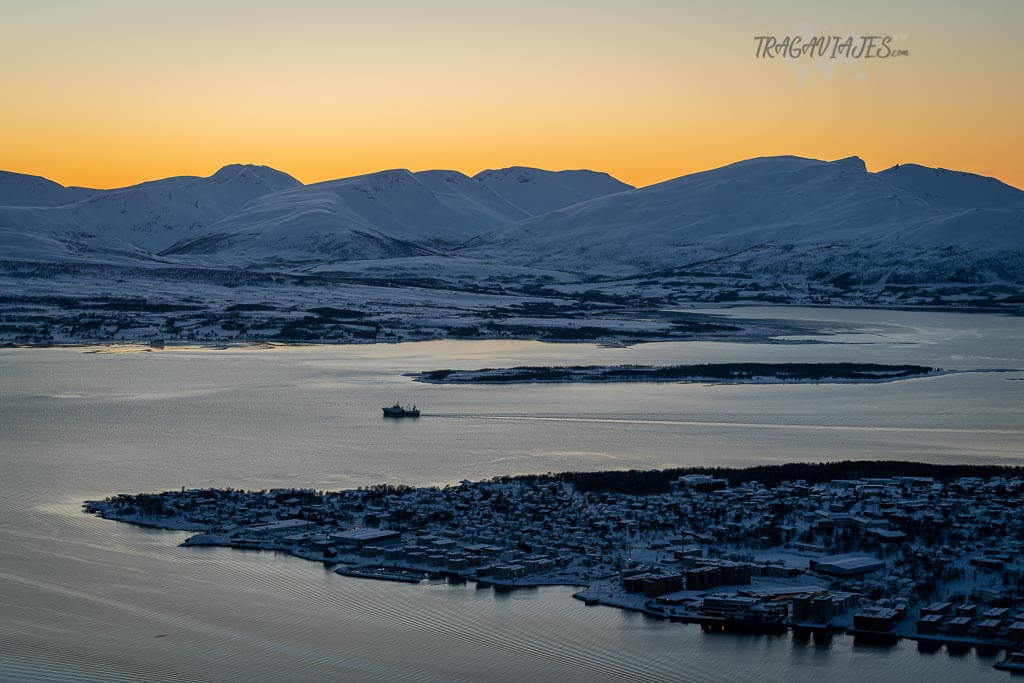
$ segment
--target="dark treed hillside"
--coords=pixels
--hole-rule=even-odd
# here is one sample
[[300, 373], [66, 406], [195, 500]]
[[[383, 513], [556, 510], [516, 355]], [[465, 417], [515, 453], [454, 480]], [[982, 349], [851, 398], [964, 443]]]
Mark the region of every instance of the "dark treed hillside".
[[649, 495], [668, 492], [673, 481], [686, 474], [705, 474], [724, 479], [733, 486], [750, 481], [757, 481], [771, 488], [785, 481], [803, 480], [811, 484], [840, 479], [903, 476], [932, 477], [943, 482], [963, 477], [1022, 476], [1023, 468], [1014, 466], [978, 465], [944, 465], [918, 462], [877, 460], [873, 461], [846, 461], [827, 463], [796, 463], [758, 466], [740, 469], [713, 467], [674, 468], [662, 470], [641, 470], [586, 472], [566, 472], [554, 474], [505, 477], [498, 479], [537, 481], [549, 480], [573, 483], [580, 491], [605, 491], [639, 495]]

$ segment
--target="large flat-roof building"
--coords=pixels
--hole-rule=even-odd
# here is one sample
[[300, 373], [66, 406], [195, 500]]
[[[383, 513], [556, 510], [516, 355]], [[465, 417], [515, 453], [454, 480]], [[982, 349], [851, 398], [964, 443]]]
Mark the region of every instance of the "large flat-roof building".
[[401, 539], [401, 532], [390, 530], [368, 529], [354, 529], [331, 534], [331, 539], [342, 545], [349, 545], [359, 547], [370, 545], [378, 545], [396, 542]]
[[900, 618], [898, 611], [894, 609], [874, 606], [867, 608], [855, 614], [853, 619], [855, 628], [865, 630], [887, 632], [892, 630], [893, 626]]
[[826, 574], [840, 576], [855, 576], [870, 573], [885, 568], [885, 562], [877, 558], [859, 555], [837, 555], [809, 561], [809, 568], [814, 571]]

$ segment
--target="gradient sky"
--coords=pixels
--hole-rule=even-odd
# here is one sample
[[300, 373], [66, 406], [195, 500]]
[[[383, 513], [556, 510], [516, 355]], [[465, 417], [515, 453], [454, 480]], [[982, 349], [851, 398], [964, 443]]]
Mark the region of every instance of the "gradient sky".
[[[208, 175], [227, 162], [265, 163], [309, 182], [389, 168], [452, 168], [468, 173], [511, 165], [604, 170], [632, 184], [643, 185], [754, 156], [789, 154], [831, 159], [858, 154], [873, 171], [906, 161], [971, 171], [1024, 187], [1024, 0], [788, 2], [717, 0], [712, 2], [563, 0], [444, 1], [186, 0], [0, 0], [0, 169], [42, 175], [67, 185], [113, 187], [176, 174]], [[810, 33], [896, 35], [909, 57], [829, 63], [755, 59], [755, 36]]]

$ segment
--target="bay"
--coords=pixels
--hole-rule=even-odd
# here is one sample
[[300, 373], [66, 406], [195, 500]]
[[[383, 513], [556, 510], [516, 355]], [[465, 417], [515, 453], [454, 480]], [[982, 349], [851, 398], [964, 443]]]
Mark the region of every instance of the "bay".
[[[434, 369], [566, 364], [841, 361], [924, 364], [947, 369], [1024, 368], [1024, 319], [997, 315], [843, 309], [752, 308], [711, 311], [722, 315], [827, 321], [830, 333], [800, 344], [683, 342], [621, 348], [514, 341], [443, 341], [390, 345], [164, 350], [145, 353], [119, 347], [0, 350], [0, 671], [2, 679], [195, 680], [257, 679], [570, 680], [892, 680], [950, 680], [1002, 675], [991, 668], [994, 657], [919, 653], [913, 642], [882, 649], [840, 635], [825, 643], [782, 637], [722, 635], [608, 608], [586, 607], [562, 587], [499, 594], [467, 584], [406, 586], [340, 577], [316, 564], [273, 553], [177, 547], [186, 535], [133, 527], [86, 516], [80, 502], [117, 493], [200, 486], [345, 488], [382, 482], [427, 485], [530, 472], [862, 459], [1024, 464], [1024, 373], [963, 373], [883, 384], [757, 385], [654, 384], [458, 386], [414, 383], [402, 373]], [[420, 405], [420, 420], [382, 420], [379, 407], [397, 400]]]

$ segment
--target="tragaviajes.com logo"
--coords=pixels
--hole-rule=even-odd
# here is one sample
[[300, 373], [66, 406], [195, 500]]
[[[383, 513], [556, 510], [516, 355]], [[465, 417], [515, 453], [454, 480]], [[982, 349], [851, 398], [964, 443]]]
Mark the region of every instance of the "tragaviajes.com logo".
[[764, 59], [798, 59], [804, 57], [815, 59], [884, 59], [909, 56], [909, 50], [896, 47], [892, 44], [903, 36], [863, 35], [859, 36], [847, 35], [815, 35], [806, 37], [801, 35], [773, 36], [754, 36], [756, 44], [755, 58]]

